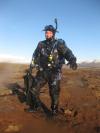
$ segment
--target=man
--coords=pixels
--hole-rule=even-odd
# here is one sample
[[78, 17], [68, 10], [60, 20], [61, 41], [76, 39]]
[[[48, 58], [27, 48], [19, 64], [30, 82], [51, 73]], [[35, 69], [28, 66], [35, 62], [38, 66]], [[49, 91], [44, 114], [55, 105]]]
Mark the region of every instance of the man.
[[51, 25], [49, 25], [44, 28], [45, 34], [45, 36], [46, 40], [42, 41], [39, 42], [37, 47], [33, 55], [31, 65], [30, 63], [31, 68], [36, 67], [38, 70], [36, 75], [35, 80], [29, 92], [29, 103], [30, 107], [27, 110], [27, 111], [32, 112], [35, 110], [36, 110], [41, 106], [39, 96], [40, 88], [42, 88], [47, 82], [49, 87], [49, 92], [51, 99], [51, 110], [53, 115], [57, 114], [58, 110], [59, 100], [60, 86], [61, 74], [61, 70], [62, 66], [65, 62], [65, 59], [69, 62], [70, 66], [73, 70], [75, 70], [77, 69], [76, 58], [73, 54], [71, 50], [67, 47], [64, 40], [60, 39], [55, 39], [55, 35], [57, 31], [57, 28], [55, 28]]

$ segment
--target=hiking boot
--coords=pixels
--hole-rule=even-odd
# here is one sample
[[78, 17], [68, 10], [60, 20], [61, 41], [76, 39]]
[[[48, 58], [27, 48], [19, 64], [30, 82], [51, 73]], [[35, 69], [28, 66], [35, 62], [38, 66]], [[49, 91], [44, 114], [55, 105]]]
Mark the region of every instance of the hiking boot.
[[54, 109], [56, 110], [52, 110], [52, 115], [54, 116], [58, 115], [58, 110]]
[[57, 115], [58, 113], [58, 106], [55, 105], [51, 107], [52, 111], [52, 115]]

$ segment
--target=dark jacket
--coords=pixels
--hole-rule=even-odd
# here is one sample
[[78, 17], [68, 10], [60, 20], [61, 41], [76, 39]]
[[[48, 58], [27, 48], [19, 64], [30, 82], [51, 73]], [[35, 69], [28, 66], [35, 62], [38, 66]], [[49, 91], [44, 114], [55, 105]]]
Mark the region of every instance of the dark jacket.
[[72, 61], [76, 62], [76, 58], [72, 52], [66, 45], [65, 41], [61, 39], [55, 39], [48, 41], [49, 40], [40, 41], [38, 44], [38, 45], [33, 54], [33, 57], [32, 57], [34, 60], [35, 64], [36, 64], [40, 67], [44, 69], [48, 68], [52, 68], [61, 69], [62, 66], [65, 62], [65, 58], [70, 64]]

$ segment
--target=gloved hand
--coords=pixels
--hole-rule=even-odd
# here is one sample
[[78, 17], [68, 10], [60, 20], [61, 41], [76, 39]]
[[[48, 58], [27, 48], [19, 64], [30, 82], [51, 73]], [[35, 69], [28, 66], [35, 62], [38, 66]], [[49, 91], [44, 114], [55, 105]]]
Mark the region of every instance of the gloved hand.
[[70, 61], [69, 61], [67, 65], [70, 65], [70, 68], [74, 70], [78, 69], [77, 68], [76, 58], [74, 59]]
[[75, 62], [71, 63], [70, 64], [70, 68], [72, 68], [74, 70], [78, 69], [77, 68], [77, 63]]

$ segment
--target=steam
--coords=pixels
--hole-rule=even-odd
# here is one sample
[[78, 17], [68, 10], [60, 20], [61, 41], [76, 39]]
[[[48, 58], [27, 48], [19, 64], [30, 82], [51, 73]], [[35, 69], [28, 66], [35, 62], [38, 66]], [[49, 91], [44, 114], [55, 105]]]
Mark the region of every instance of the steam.
[[5, 85], [3, 84], [9, 81], [12, 77], [14, 73], [14, 69], [13, 65], [7, 64], [8, 63], [3, 63], [1, 64], [0, 65], [0, 86], [1, 86]]

